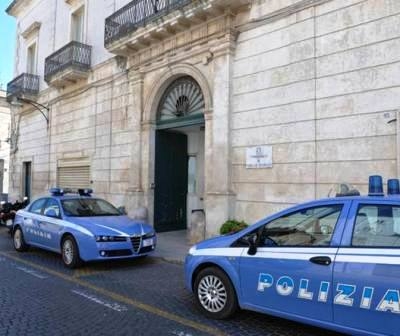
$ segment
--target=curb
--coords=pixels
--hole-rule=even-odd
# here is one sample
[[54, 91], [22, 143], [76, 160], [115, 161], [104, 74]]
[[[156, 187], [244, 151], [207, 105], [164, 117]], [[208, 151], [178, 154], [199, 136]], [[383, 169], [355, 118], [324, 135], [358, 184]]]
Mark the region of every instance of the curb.
[[165, 262], [171, 263], [172, 264], [183, 265], [184, 263], [184, 261], [179, 259], [175, 259], [170, 257], [166, 257], [157, 255], [153, 255], [152, 257], [159, 259]]

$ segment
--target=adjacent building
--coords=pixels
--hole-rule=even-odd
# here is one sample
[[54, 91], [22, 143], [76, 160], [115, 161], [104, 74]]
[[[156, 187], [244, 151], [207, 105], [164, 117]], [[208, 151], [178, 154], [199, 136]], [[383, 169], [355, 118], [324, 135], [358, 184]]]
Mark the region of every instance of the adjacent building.
[[4, 201], [7, 200], [9, 185], [9, 168], [10, 148], [9, 144], [10, 126], [10, 110], [9, 105], [6, 100], [6, 92], [0, 89], [0, 201]]
[[[96, 194], [125, 207], [132, 216], [147, 212], [148, 220], [160, 231], [190, 228], [199, 237], [214, 235], [223, 222], [230, 218], [251, 222], [288, 205], [328, 195], [335, 184], [348, 181], [365, 192], [369, 175], [379, 173], [386, 177], [398, 177], [400, 167], [398, 114], [400, 99], [400, 2], [395, 0], [135, 0], [14, 0], [6, 11], [17, 19], [17, 42], [15, 62], [15, 78], [8, 86], [8, 100], [12, 103], [13, 119], [11, 142], [12, 158], [10, 192], [14, 197], [33, 196], [45, 193], [52, 186], [93, 188]], [[205, 225], [191, 226], [191, 213], [205, 213]]]

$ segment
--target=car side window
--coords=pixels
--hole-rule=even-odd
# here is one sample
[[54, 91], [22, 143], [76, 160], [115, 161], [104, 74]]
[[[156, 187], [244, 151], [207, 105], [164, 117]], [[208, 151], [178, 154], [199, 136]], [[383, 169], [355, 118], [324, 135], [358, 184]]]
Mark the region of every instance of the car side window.
[[58, 202], [54, 199], [50, 198], [46, 204], [45, 207], [43, 214], [46, 216], [47, 216], [50, 210], [54, 210], [55, 213], [58, 218], [60, 215], [60, 208]]
[[400, 247], [400, 206], [384, 205], [360, 205], [357, 211], [354, 225], [352, 241], [352, 246], [371, 247], [386, 247], [390, 248], [395, 247]]
[[331, 241], [332, 236], [343, 206], [342, 204], [336, 204], [334, 205], [329, 205], [304, 209], [278, 218], [266, 224], [262, 230], [261, 233], [259, 246], [329, 246]]
[[39, 199], [34, 202], [33, 203], [30, 208], [29, 211], [30, 212], [38, 214], [42, 214], [42, 211], [45, 204], [47, 200], [47, 198], [41, 198], [43, 199]]

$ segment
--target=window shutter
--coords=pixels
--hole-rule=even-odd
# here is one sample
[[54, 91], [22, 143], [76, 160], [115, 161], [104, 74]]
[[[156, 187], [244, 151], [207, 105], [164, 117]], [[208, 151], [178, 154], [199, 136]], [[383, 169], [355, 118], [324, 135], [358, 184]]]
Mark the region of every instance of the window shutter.
[[86, 160], [71, 160], [69, 161], [60, 161], [58, 166], [57, 173], [57, 186], [63, 188], [70, 188], [74, 189], [81, 188], [86, 188], [90, 187], [90, 163]]

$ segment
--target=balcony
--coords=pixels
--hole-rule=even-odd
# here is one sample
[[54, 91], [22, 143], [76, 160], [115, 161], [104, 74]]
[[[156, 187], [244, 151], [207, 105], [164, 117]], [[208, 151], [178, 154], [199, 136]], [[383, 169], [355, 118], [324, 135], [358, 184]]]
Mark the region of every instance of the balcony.
[[23, 73], [17, 77], [7, 84], [7, 101], [9, 102], [14, 98], [12, 97], [32, 99], [36, 98], [36, 97], [39, 92], [39, 76], [27, 73]]
[[50, 86], [61, 87], [79, 81], [77, 80], [85, 79], [89, 76], [89, 72], [91, 65], [91, 46], [86, 45], [76, 41], [72, 41], [60, 49], [49, 56], [45, 60], [45, 72], [44, 79]]
[[144, 26], [149, 22], [156, 20], [158, 18], [167, 14], [175, 9], [189, 4], [192, 0], [162, 0], [158, 1], [146, 0], [134, 0], [123, 7], [106, 19], [105, 26], [105, 45], [106, 47], [115, 41], [135, 31], [140, 27]]
[[112, 53], [125, 56], [130, 53], [149, 47], [153, 43], [157, 43], [179, 33], [186, 32], [192, 27], [221, 16], [225, 13], [230, 12], [234, 12], [248, 5], [252, 0], [139, 0], [133, 0], [110, 16], [106, 18], [105, 25], [104, 45]]

